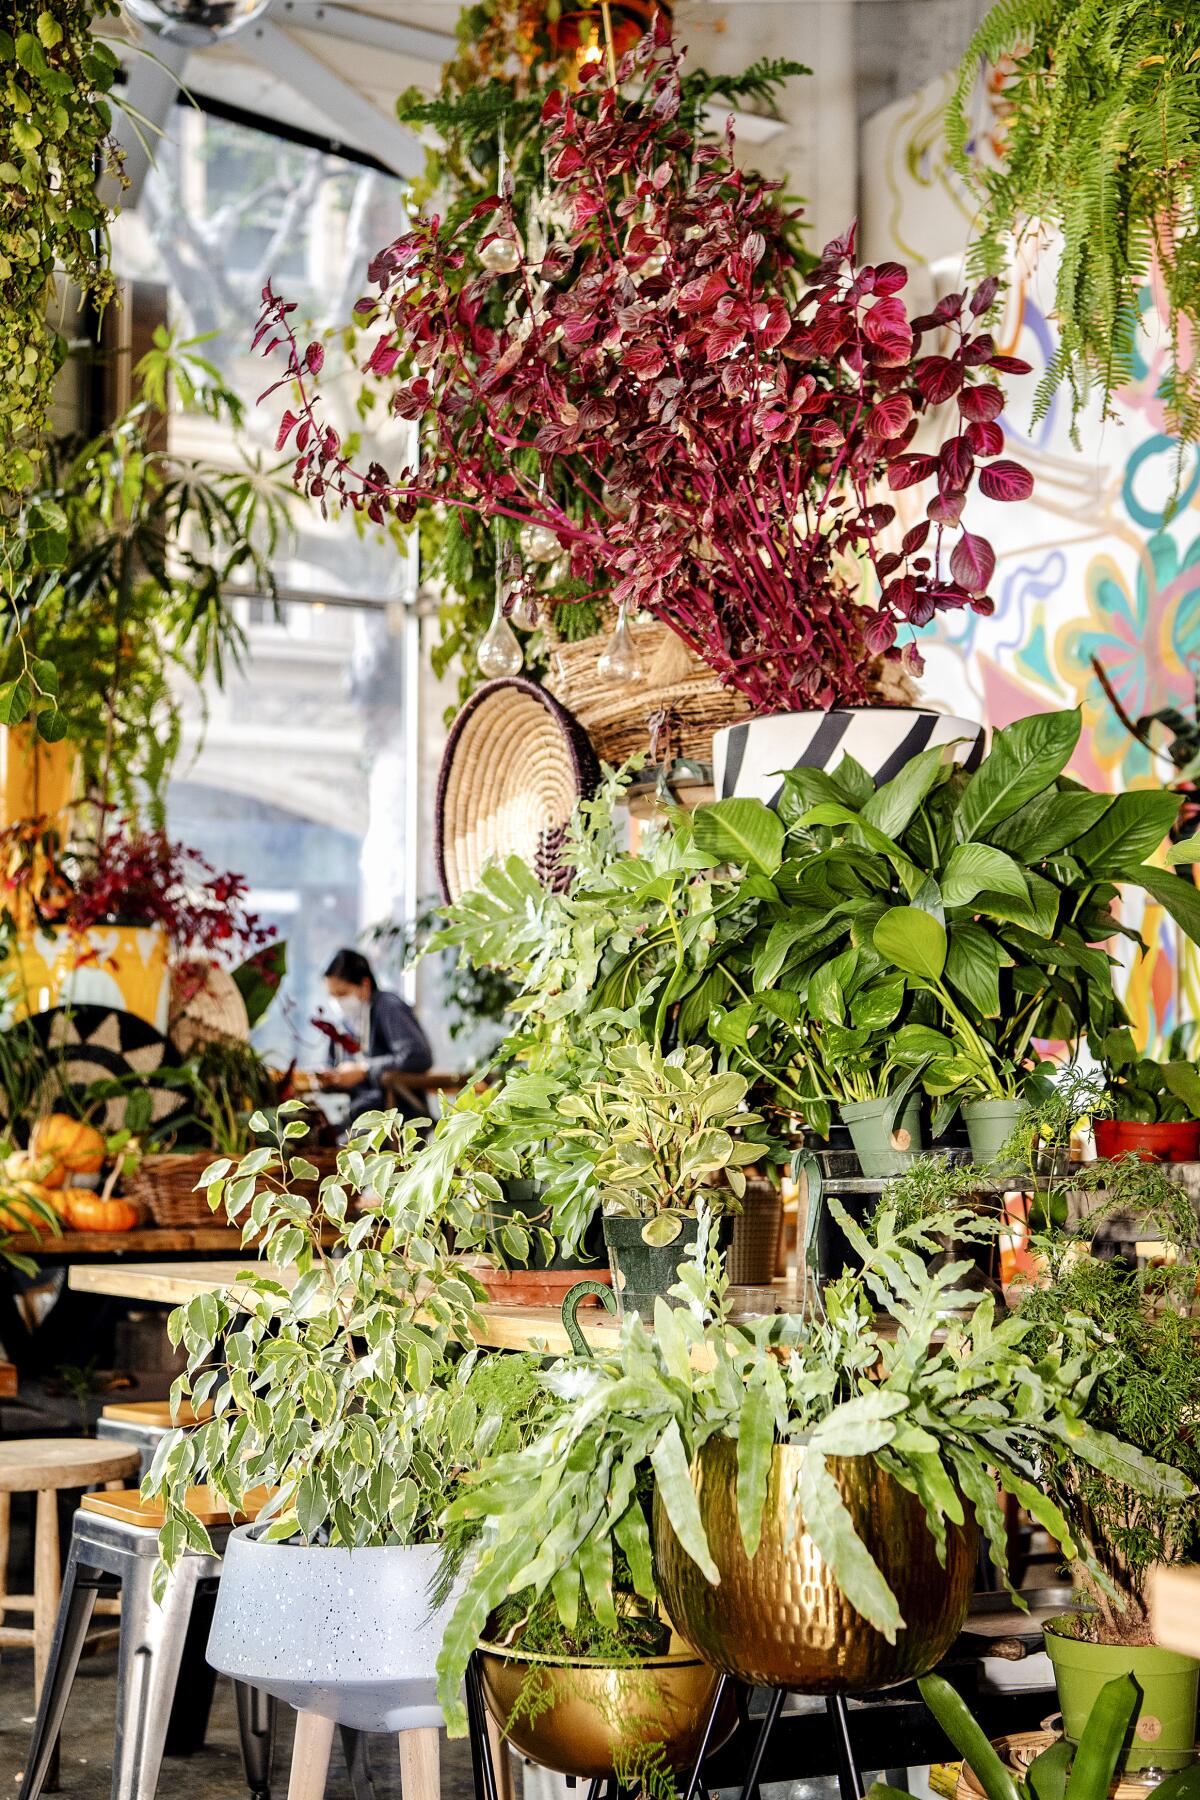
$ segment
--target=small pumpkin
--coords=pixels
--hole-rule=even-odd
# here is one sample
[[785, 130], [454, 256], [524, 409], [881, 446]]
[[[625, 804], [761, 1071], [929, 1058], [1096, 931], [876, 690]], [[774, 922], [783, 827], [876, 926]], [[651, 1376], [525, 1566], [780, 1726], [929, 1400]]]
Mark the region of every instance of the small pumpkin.
[[15, 1151], [6, 1158], [2, 1169], [5, 1179], [19, 1186], [30, 1182], [45, 1188], [61, 1188], [66, 1181], [67, 1169], [52, 1156], [44, 1154], [36, 1155], [29, 1151]]
[[64, 1218], [73, 1230], [80, 1231], [121, 1233], [131, 1230], [140, 1222], [141, 1208], [134, 1202], [120, 1198], [106, 1198], [88, 1189], [69, 1187], [62, 1194]]
[[30, 1154], [36, 1158], [49, 1157], [65, 1171], [78, 1174], [96, 1173], [102, 1168], [105, 1155], [105, 1141], [101, 1133], [91, 1126], [66, 1114], [54, 1113], [36, 1122], [31, 1133], [29, 1147]]

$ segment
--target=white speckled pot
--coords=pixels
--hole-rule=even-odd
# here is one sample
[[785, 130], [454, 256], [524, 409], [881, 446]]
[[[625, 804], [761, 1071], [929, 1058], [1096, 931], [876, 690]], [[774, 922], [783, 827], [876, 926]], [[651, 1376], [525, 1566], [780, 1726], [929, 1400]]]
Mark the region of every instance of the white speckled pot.
[[390, 1733], [443, 1724], [436, 1696], [435, 1668], [445, 1626], [458, 1594], [433, 1611], [427, 1594], [442, 1554], [437, 1546], [350, 1549], [260, 1542], [254, 1526], [242, 1526], [229, 1536], [207, 1653], [210, 1665], [295, 1707], [361, 1731]]

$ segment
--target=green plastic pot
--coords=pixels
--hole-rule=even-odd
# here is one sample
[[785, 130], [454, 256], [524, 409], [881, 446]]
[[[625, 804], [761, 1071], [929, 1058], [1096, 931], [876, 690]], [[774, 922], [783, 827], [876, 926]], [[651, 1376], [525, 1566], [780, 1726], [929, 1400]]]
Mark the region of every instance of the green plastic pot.
[[896, 1103], [890, 1098], [841, 1103], [840, 1117], [847, 1126], [864, 1178], [882, 1179], [903, 1173], [922, 1149], [919, 1097], [913, 1094], [906, 1100], [893, 1119]]
[[[1025, 1109], [1024, 1102], [1017, 1098], [999, 1099], [972, 1099], [963, 1104], [962, 1110], [974, 1162], [989, 1168], [999, 1164], [1002, 1151], [1016, 1128]], [[1015, 1165], [1010, 1161], [1003, 1165], [1004, 1169], [1012, 1169]]]
[[1065, 1737], [1076, 1744], [1103, 1685], [1121, 1674], [1130, 1673], [1140, 1690], [1141, 1700], [1120, 1767], [1129, 1772], [1156, 1768], [1171, 1771], [1189, 1766], [1194, 1760], [1200, 1663], [1187, 1656], [1155, 1646], [1127, 1646], [1090, 1643], [1073, 1635], [1077, 1615], [1066, 1614], [1045, 1623], [1044, 1634], [1046, 1648], [1053, 1666]]
[[[603, 1232], [620, 1313], [635, 1312], [647, 1323], [653, 1323], [654, 1304], [658, 1297], [668, 1298], [668, 1290], [678, 1282], [680, 1266], [688, 1259], [696, 1241], [699, 1223], [695, 1215], [685, 1216], [679, 1234], [665, 1245], [647, 1244], [642, 1235], [646, 1220], [618, 1215], [603, 1218]], [[726, 1216], [715, 1221], [718, 1246], [723, 1249], [728, 1242], [730, 1222]]]

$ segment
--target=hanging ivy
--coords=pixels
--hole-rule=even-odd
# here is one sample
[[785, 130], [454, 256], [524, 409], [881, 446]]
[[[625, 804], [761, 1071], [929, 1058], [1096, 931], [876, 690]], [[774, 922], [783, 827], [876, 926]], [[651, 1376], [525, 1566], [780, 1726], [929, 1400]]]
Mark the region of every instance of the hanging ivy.
[[120, 153], [112, 139], [109, 94], [119, 67], [111, 46], [94, 35], [94, 24], [117, 12], [117, 0], [9, 0], [5, 29], [0, 29], [0, 535], [4, 532], [11, 500], [34, 483], [57, 375], [67, 351], [55, 288], [56, 269], [97, 307], [111, 298], [113, 282], [107, 254], [111, 208], [99, 194], [120, 179]]
[[[1055, 392], [1065, 380], [1071, 391], [1073, 428], [1088, 397], [1099, 388], [1106, 414], [1114, 391], [1132, 380], [1140, 292], [1155, 275], [1160, 283], [1173, 354], [1160, 389], [1170, 430], [1187, 443], [1200, 438], [1200, 360], [1193, 354], [1192, 333], [1200, 323], [1200, 10], [1197, 0], [1002, 0], [984, 20], [969, 47], [945, 121], [951, 158], [982, 202], [971, 256], [976, 274], [1002, 273], [1016, 241], [1046, 227], [1062, 236], [1054, 305], [1059, 344], [1036, 394], [1035, 421], [1045, 415]], [[971, 102], [981, 65], [999, 65], [997, 161], [975, 155]]]

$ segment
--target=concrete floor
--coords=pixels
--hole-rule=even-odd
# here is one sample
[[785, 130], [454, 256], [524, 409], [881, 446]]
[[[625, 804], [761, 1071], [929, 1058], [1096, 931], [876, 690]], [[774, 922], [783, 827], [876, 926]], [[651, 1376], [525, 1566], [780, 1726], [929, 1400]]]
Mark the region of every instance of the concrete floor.
[[[77, 1800], [109, 1800], [116, 1688], [115, 1653], [103, 1653], [84, 1658], [71, 1698], [61, 1741], [61, 1793]], [[164, 1758], [158, 1790], [159, 1800], [244, 1800], [247, 1793], [240, 1759], [232, 1686], [219, 1680], [205, 1749], [188, 1758]], [[18, 1793], [32, 1724], [32, 1653], [13, 1649], [0, 1657], [0, 1800]], [[473, 1789], [467, 1742], [442, 1739], [442, 1800], [471, 1800]], [[401, 1792], [396, 1741], [382, 1737], [371, 1740], [370, 1761], [377, 1800], [398, 1800]], [[275, 1795], [281, 1800], [286, 1793], [293, 1715], [281, 1706], [275, 1762]], [[337, 1738], [325, 1800], [353, 1800]]]

